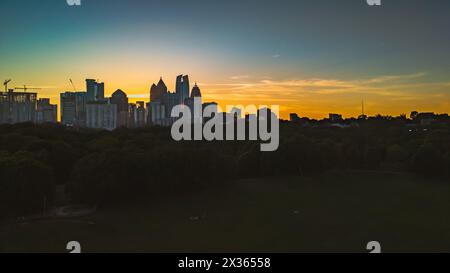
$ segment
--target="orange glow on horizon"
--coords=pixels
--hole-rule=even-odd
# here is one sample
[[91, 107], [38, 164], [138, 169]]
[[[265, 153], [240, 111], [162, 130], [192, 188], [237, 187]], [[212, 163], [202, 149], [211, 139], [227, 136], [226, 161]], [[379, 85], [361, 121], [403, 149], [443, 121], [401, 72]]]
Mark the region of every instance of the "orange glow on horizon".
[[[390, 76], [376, 78], [348, 80], [322, 79], [295, 79], [283, 80], [253, 79], [249, 77], [227, 77], [215, 78], [207, 74], [190, 76], [191, 88], [196, 81], [201, 89], [204, 102], [217, 102], [224, 110], [226, 105], [279, 105], [281, 119], [289, 119], [289, 113], [296, 113], [301, 117], [320, 119], [328, 117], [329, 112], [341, 114], [346, 118], [359, 116], [361, 112], [361, 100], [365, 101], [365, 114], [371, 116], [378, 114], [396, 116], [403, 114], [409, 115], [411, 111], [443, 113], [450, 113], [450, 105], [449, 82], [427, 82], [421, 80], [426, 76], [423, 72], [409, 75]], [[149, 102], [150, 86], [158, 81], [161, 75], [142, 73], [127, 77], [118, 77], [122, 73], [117, 71], [106, 77], [99, 77], [100, 82], [105, 82], [105, 96], [109, 97], [115, 90], [120, 89], [127, 93], [130, 102], [142, 101]], [[46, 81], [42, 78], [21, 76], [29, 81], [17, 79], [9, 87], [18, 86], [17, 82], [24, 82], [36, 87], [43, 87], [38, 92], [38, 98], [49, 97], [53, 104], [59, 104], [60, 93], [67, 91], [74, 91], [67, 77], [60, 75], [52, 81]], [[175, 88], [175, 80], [177, 72], [163, 78], [169, 90], [173, 92]], [[84, 78], [74, 79], [75, 87], [80, 91], [86, 91]], [[203, 82], [202, 79], [210, 79], [210, 82]]]

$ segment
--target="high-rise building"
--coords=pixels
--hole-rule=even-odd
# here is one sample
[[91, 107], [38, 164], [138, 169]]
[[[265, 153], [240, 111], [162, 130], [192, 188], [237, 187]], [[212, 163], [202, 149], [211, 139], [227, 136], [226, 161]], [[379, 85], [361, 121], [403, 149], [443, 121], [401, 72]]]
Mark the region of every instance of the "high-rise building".
[[129, 113], [129, 109], [128, 98], [126, 94], [126, 93], [119, 89], [113, 93], [110, 100], [111, 104], [113, 104], [117, 105], [117, 127], [127, 127], [128, 125]]
[[82, 126], [80, 127], [86, 126], [86, 106], [87, 92], [66, 92], [60, 94], [60, 98], [61, 124], [69, 126]]
[[135, 128], [137, 127], [136, 122], [137, 118], [136, 113], [136, 104], [134, 103], [129, 103], [128, 110], [129, 108], [128, 119], [128, 127], [131, 128]]
[[185, 104], [185, 100], [189, 98], [190, 88], [189, 78], [188, 75], [178, 75], [176, 81], [176, 93], [179, 97], [179, 104]]
[[182, 93], [183, 81], [183, 75], [179, 75], [178, 77], [177, 75], [176, 82], [176, 87], [175, 92], [178, 96], [179, 95]]
[[98, 129], [113, 130], [117, 128], [117, 105], [102, 101], [98, 101], [96, 102], [88, 102], [86, 105], [87, 120], [86, 124], [88, 128]]
[[194, 103], [194, 99], [201, 98], [201, 91], [197, 84], [193, 87], [191, 94], [190, 89], [189, 77], [186, 75], [178, 75], [176, 81], [175, 92], [169, 92], [167, 87], [161, 77], [161, 79], [157, 85], [153, 84], [150, 90], [150, 102], [147, 108], [148, 113], [147, 122], [150, 125], [171, 126], [177, 119], [171, 117], [171, 113], [174, 107], [178, 105], [186, 105], [193, 108]]
[[[168, 126], [172, 125], [170, 115], [172, 110], [175, 106], [180, 104], [181, 99], [180, 98], [181, 91], [183, 86], [177, 82], [176, 88], [180, 90], [179, 92], [169, 92], [167, 86], [161, 78], [157, 85], [153, 84], [151, 88], [150, 95], [150, 102], [147, 108], [147, 125], [153, 125]], [[178, 80], [182, 81], [182, 77], [179, 76]]]
[[135, 123], [137, 127], [145, 127], [147, 123], [147, 116], [145, 106], [145, 102], [143, 101], [139, 101], [137, 102], [136, 103], [136, 116]]
[[198, 97], [202, 97], [200, 89], [197, 84], [196, 82], [193, 88], [192, 87], [191, 96], [189, 97], [193, 98]]
[[37, 93], [23, 92], [15, 92], [11, 89], [6, 92], [0, 92], [0, 124], [12, 124], [24, 122], [35, 122], [36, 118], [36, 107]]
[[170, 92], [168, 92], [163, 99], [162, 103], [165, 107], [165, 116], [170, 118], [172, 110], [175, 106], [180, 104], [180, 100], [178, 94]]
[[192, 89], [191, 94], [190, 92], [190, 97], [184, 100], [185, 104], [191, 109], [192, 112], [194, 109], [194, 102], [196, 98], [199, 99], [200, 99], [200, 104], [202, 103], [201, 101], [201, 97], [202, 97], [200, 89], [197, 84], [196, 82], [194, 86]]
[[160, 80], [157, 85], [153, 84], [151, 87], [150, 92], [150, 101], [155, 102], [157, 101], [162, 102], [163, 98], [166, 94], [168, 91], [168, 89], [166, 85], [162, 79], [162, 77], [161, 76]]
[[104, 90], [105, 88], [103, 81], [102, 83], [97, 83], [97, 100], [105, 100]]
[[149, 121], [149, 125], [153, 125], [165, 126], [166, 112], [166, 110], [165, 105], [159, 102], [151, 102], [148, 104], [148, 108], [149, 114], [148, 113]]
[[50, 99], [46, 98], [42, 98], [37, 101], [36, 119], [36, 123], [56, 123], [57, 121], [57, 105], [53, 104], [50, 104]]
[[87, 102], [99, 101], [103, 101], [105, 100], [104, 93], [104, 83], [98, 83], [96, 80], [92, 79], [86, 79], [87, 97]]

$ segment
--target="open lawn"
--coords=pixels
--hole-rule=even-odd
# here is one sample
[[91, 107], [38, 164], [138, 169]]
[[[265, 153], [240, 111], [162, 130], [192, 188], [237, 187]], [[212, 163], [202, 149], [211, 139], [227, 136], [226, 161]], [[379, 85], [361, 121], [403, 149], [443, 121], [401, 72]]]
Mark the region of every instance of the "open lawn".
[[289, 177], [243, 180], [184, 196], [160, 196], [151, 200], [145, 205], [108, 209], [101, 209], [92, 215], [80, 218], [13, 224], [3, 224], [0, 228], [0, 252], [66, 252], [65, 247], [68, 241], [80, 241], [83, 252], [323, 252], [366, 252], [366, 243], [373, 240], [381, 242], [383, 252], [450, 252], [450, 182], [426, 180], [407, 174], [360, 172], [337, 172], [309, 178]]

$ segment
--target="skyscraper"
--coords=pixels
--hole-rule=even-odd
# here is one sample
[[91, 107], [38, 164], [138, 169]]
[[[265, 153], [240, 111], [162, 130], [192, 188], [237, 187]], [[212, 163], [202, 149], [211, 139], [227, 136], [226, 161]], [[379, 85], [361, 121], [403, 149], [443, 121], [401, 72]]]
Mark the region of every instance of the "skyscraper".
[[193, 89], [192, 99], [190, 96], [190, 88], [189, 77], [186, 75], [178, 75], [176, 81], [175, 92], [170, 92], [161, 77], [161, 79], [157, 85], [153, 84], [150, 90], [150, 102], [148, 105], [148, 114], [147, 119], [149, 125], [169, 126], [177, 120], [171, 117], [172, 109], [176, 106], [181, 104], [186, 105], [193, 105], [194, 99], [202, 96], [199, 88], [196, 84]]
[[160, 102], [164, 99], [163, 98], [168, 91], [168, 89], [166, 85], [162, 79], [162, 77], [161, 76], [160, 80], [157, 85], [153, 84], [151, 87], [150, 92], [150, 101], [155, 102], [157, 101]]
[[86, 124], [88, 128], [101, 129], [109, 130], [113, 130], [117, 128], [117, 104], [111, 104], [107, 102], [103, 101], [98, 101], [96, 102], [90, 102], [86, 104], [87, 121]]
[[90, 79], [86, 79], [86, 83], [87, 97], [87, 101], [94, 101], [96, 97], [96, 91], [97, 87], [96, 80]]
[[25, 122], [35, 122], [36, 101], [37, 97], [37, 93], [23, 92], [15, 92], [11, 89], [6, 92], [0, 92], [0, 124], [4, 124], [7, 123], [11, 124]]
[[63, 125], [72, 126], [86, 126], [86, 98], [87, 92], [66, 92], [60, 94], [61, 122]]
[[192, 90], [191, 95], [190, 97], [193, 98], [198, 97], [202, 97], [200, 89], [197, 84], [196, 82]]
[[176, 86], [176, 93], [179, 97], [179, 104], [185, 104], [185, 100], [189, 98], [190, 88], [189, 78], [188, 75], [179, 75], [178, 77], [177, 75]]
[[101, 83], [97, 83], [97, 100], [105, 100], [104, 91], [104, 84], [103, 82]]
[[189, 79], [188, 75], [184, 75], [186, 76], [183, 76], [183, 80], [182, 93], [182, 101], [183, 103], [185, 99], [189, 98], [190, 90], [190, 86]]
[[148, 124], [152, 126], [156, 125], [163, 126], [164, 126], [166, 118], [166, 106], [163, 104], [159, 102], [150, 102], [148, 105]]
[[117, 105], [117, 127], [127, 127], [128, 125], [128, 119], [129, 111], [128, 98], [126, 94], [126, 93], [119, 89], [112, 94], [110, 101], [111, 104], [113, 104]]
[[[166, 120], [170, 115], [171, 110], [174, 106], [179, 104], [180, 99], [178, 93], [169, 92], [167, 86], [161, 78], [157, 85], [153, 84], [151, 88], [150, 97], [150, 102], [147, 108], [147, 121], [148, 125], [158, 125], [169, 124], [170, 122]], [[139, 111], [139, 107], [137, 110]]]
[[182, 93], [182, 89], [183, 75], [179, 75], [178, 77], [177, 75], [176, 82], [176, 91], [175, 89], [176, 94], [180, 94]]
[[[144, 127], [146, 124], [146, 117], [145, 102], [141, 101], [137, 101], [136, 103], [136, 107], [135, 114], [136, 118], [135, 121], [136, 127]], [[157, 103], [159, 102], [154, 102]]]
[[128, 125], [129, 128], [135, 128], [137, 127], [136, 123], [137, 119], [136, 111], [137, 107], [135, 103], [129, 103], [129, 106]]
[[44, 99], [39, 99], [37, 102], [36, 119], [36, 123], [56, 123], [57, 121], [57, 105], [50, 104], [50, 99], [46, 98], [42, 98]]
[[95, 80], [91, 79], [86, 79], [87, 97], [87, 102], [98, 101], [104, 101], [105, 97], [104, 96], [104, 83], [99, 83]]
[[190, 97], [184, 100], [184, 104], [188, 106], [191, 110], [192, 112], [194, 109], [195, 99], [200, 99], [200, 103], [202, 102], [201, 99], [202, 95], [201, 94], [200, 88], [198, 86], [196, 82], [191, 92]]

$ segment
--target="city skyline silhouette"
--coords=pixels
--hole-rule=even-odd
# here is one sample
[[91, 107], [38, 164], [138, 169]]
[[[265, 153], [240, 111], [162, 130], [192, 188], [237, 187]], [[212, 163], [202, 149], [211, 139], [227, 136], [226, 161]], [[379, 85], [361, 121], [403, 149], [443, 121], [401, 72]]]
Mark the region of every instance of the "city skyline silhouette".
[[[3, 3], [0, 19], [2, 42], [0, 46], [0, 76], [2, 80], [12, 78], [16, 87], [26, 85], [43, 88], [39, 91], [42, 97], [49, 97], [52, 103], [58, 103], [59, 93], [73, 90], [70, 80], [81, 90], [86, 78], [95, 77], [107, 83], [105, 93], [109, 96], [118, 89], [124, 90], [132, 100], [145, 100], [151, 82], [163, 75], [168, 86], [175, 86], [175, 76], [181, 73], [189, 74], [204, 90], [204, 97], [220, 104], [281, 104], [281, 117], [287, 119], [290, 113], [320, 119], [334, 113], [355, 117], [360, 114], [360, 101], [365, 99], [367, 115], [398, 115], [415, 110], [422, 112], [448, 113], [450, 108], [448, 51], [450, 38], [442, 34], [443, 28], [450, 20], [445, 11], [450, 5], [448, 1], [434, 1], [429, 4], [419, 0], [390, 2], [378, 7], [372, 7], [362, 0], [347, 1], [343, 3], [325, 0], [315, 1], [247, 1], [212, 3], [208, 1], [120, 1], [86, 1], [80, 6], [69, 7], [64, 1], [54, 0], [36, 2], [8, 1]], [[23, 15], [10, 17], [7, 13], [19, 13]]]
[[450, 0], [444, 0], [113, 0], [2, 0], [0, 6], [0, 129], [0, 253], [140, 253], [147, 266], [187, 271], [270, 271], [284, 265], [301, 270], [303, 253], [450, 253], [450, 34]]

